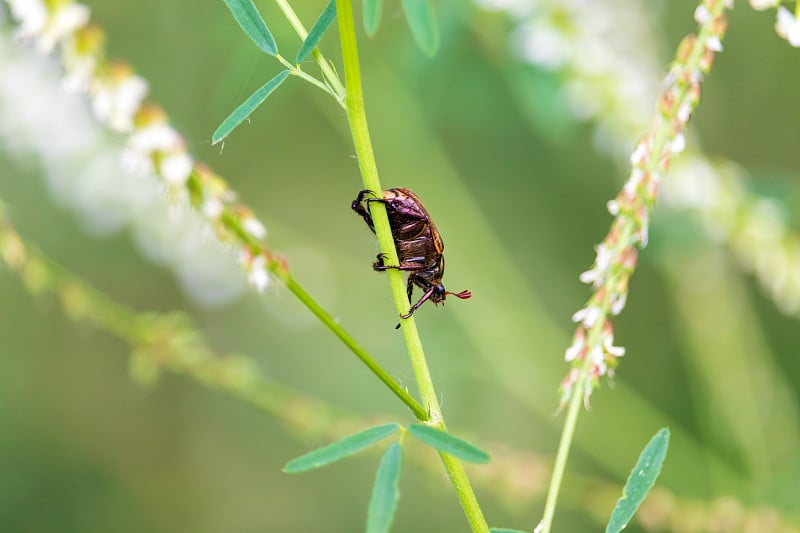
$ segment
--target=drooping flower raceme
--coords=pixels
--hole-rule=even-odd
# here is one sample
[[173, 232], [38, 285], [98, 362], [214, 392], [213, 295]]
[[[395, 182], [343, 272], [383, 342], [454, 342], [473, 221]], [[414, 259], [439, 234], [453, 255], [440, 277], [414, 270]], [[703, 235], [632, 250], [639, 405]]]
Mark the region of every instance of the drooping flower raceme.
[[[39, 153], [51, 169], [49, 173], [57, 191], [73, 198], [70, 203], [85, 214], [91, 212], [91, 227], [113, 229], [125, 223], [133, 223], [139, 244], [151, 258], [172, 265], [191, 292], [208, 302], [223, 302], [238, 293], [241, 284], [228, 268], [234, 264], [237, 248], [249, 281], [260, 292], [267, 286], [269, 269], [286, 267], [272, 255], [262, 242], [267, 230], [250, 209], [236, 203], [236, 197], [224, 180], [207, 167], [193, 160], [181, 135], [169, 125], [166, 114], [157, 106], [147, 103], [148, 84], [125, 63], [105, 60], [103, 31], [89, 22], [89, 9], [76, 1], [6, 0], [18, 25], [16, 34], [19, 39], [32, 42], [40, 52], [59, 51], [64, 71], [60, 86], [77, 95], [87, 94], [97, 120], [111, 131], [128, 136], [122, 153], [109, 139], [109, 135], [80, 117], [80, 106], [73, 97], [64, 94], [43, 96], [39, 103], [25, 87], [49, 87], [51, 91], [60, 89], [52, 83], [31, 82], [24, 74], [6, 75], [0, 81], [0, 90], [17, 88], [16, 97], [26, 98], [31, 114], [11, 113], [10, 105], [6, 115], [11, 121], [22, 118], [31, 119], [24, 128], [49, 127], [62, 123], [69, 126], [70, 132], [52, 131], [58, 137], [45, 142], [34, 142], [41, 134], [32, 132], [27, 148]], [[63, 158], [76, 158], [99, 150], [98, 161], [66, 164]], [[82, 178], [61, 184], [71, 167], [83, 168]], [[56, 110], [70, 115], [59, 120], [52, 103], [63, 98], [73, 99]], [[209, 260], [208, 253], [213, 248], [223, 261]], [[155, 216], [151, 211], [161, 205], [163, 216]], [[70, 144], [70, 149], [59, 149], [59, 143]], [[169, 209], [163, 204], [167, 199], [174, 206]], [[191, 219], [192, 230], [183, 224]], [[187, 208], [190, 204], [197, 208], [196, 213]], [[19, 64], [23, 71], [26, 67], [23, 59]], [[14, 67], [4, 67], [5, 75]], [[97, 196], [101, 184], [104, 194]]]
[[625, 352], [623, 348], [614, 345], [614, 331], [609, 317], [621, 313], [626, 301], [630, 278], [635, 268], [638, 256], [638, 248], [646, 246], [648, 240], [649, 216], [657, 198], [661, 179], [668, 170], [672, 157], [686, 149], [685, 132], [692, 113], [699, 101], [701, 81], [712, 65], [714, 54], [720, 50], [727, 23], [724, 13], [725, 3], [721, 0], [707, 0], [695, 14], [701, 28], [697, 36], [689, 35], [681, 44], [668, 76], [658, 106], [659, 115], [651, 129], [640, 139], [630, 159], [632, 170], [621, 192], [608, 205], [609, 211], [615, 218], [610, 231], [602, 243], [596, 246], [596, 258], [592, 268], [581, 275], [579, 279], [593, 287], [594, 293], [585, 306], [573, 315], [573, 321], [579, 323], [572, 342], [565, 352], [565, 358], [573, 367], [561, 385], [562, 405], [571, 398], [577, 386], [583, 393], [585, 404], [602, 376], [612, 376], [619, 359]]

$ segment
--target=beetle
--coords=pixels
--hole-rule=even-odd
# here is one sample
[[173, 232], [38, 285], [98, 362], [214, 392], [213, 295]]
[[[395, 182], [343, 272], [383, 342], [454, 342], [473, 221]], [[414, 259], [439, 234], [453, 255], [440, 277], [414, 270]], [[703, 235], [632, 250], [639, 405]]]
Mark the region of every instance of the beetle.
[[415, 284], [424, 292], [417, 302], [413, 304], [407, 314], [401, 315], [403, 319], [409, 318], [425, 301], [430, 300], [436, 305], [443, 303], [447, 295], [453, 295], [460, 299], [467, 299], [471, 297], [471, 292], [467, 290], [457, 293], [447, 291], [441, 282], [444, 272], [444, 244], [441, 236], [428, 212], [417, 195], [408, 188], [393, 188], [383, 191], [381, 197], [369, 189], [361, 190], [351, 205], [351, 209], [361, 216], [371, 230], [375, 232], [374, 224], [368, 207], [370, 202], [379, 202], [385, 205], [394, 242], [398, 255], [399, 265], [385, 265], [385, 254], [378, 254], [377, 259], [373, 264], [373, 270], [380, 271], [394, 269], [410, 272], [407, 282], [407, 293], [410, 301]]

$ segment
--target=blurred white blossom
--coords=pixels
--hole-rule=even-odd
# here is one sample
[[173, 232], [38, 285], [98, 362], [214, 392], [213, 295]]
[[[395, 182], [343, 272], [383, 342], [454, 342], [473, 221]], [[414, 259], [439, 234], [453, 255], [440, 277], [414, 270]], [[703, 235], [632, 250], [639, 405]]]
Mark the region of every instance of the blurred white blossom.
[[[593, 120], [597, 131], [598, 147], [623, 154], [648, 124], [656, 103], [660, 65], [654, 30], [641, 0], [611, 0], [607, 2], [591, 2], [584, 0], [476, 0], [484, 8], [506, 12], [517, 25], [510, 46], [526, 60], [541, 68], [556, 69], [563, 78], [564, 92], [570, 102], [569, 109], [578, 120]], [[710, 238], [731, 247], [740, 263], [754, 274], [782, 312], [800, 315], [800, 238], [785, 224], [775, 223], [774, 209], [765, 209], [763, 205], [778, 205], [778, 201], [761, 198], [744, 185], [751, 179], [742, 168], [722, 159], [711, 160], [697, 149], [697, 138], [688, 148], [685, 135], [678, 135], [669, 146], [673, 153], [685, 152], [672, 164], [669, 180], [655, 180], [661, 189], [660, 200], [664, 206], [694, 210]], [[777, 10], [776, 31], [794, 46], [800, 46], [800, 23], [795, 15], [783, 6]], [[582, 274], [582, 282], [596, 284], [602, 277], [602, 269], [596, 267]], [[629, 161], [635, 166], [647, 152], [647, 145], [639, 143]], [[685, 104], [677, 109], [676, 119], [685, 124], [690, 118], [691, 106]], [[753, 9], [776, 8], [777, 0], [750, 0]], [[700, 24], [708, 20], [710, 13], [704, 4], [695, 10], [695, 18]], [[632, 193], [642, 177], [634, 171], [625, 187]], [[616, 199], [608, 203], [609, 212], [615, 217], [622, 207]], [[713, 40], [705, 44], [712, 52], [721, 50], [721, 42]], [[612, 311], [619, 311], [626, 301], [614, 300]], [[548, 46], [557, 41], [562, 48], [552, 52]], [[539, 50], [531, 51], [537, 41], [544, 43]], [[534, 36], [537, 31], [544, 32], [545, 38]], [[642, 232], [642, 239], [647, 235], [646, 226]]]
[[[104, 234], [128, 228], [139, 246], [152, 260], [171, 267], [184, 289], [199, 302], [209, 305], [219, 305], [237, 296], [245, 288], [245, 281], [240, 274], [235, 251], [213, 238], [207, 222], [190, 209], [180, 209], [173, 218], [170, 214], [170, 203], [163, 186], [152, 173], [152, 165], [142, 164], [155, 150], [168, 149], [175, 153], [174, 159], [164, 158], [169, 175], [177, 181], [184, 180], [192, 162], [182, 151], [174, 152], [182, 143], [179, 136], [167, 126], [159, 126], [135, 132], [126, 148], [121, 146], [119, 138], [108, 133], [96, 122], [80, 96], [64, 90], [61, 74], [56, 64], [43, 60], [24, 47], [13, 45], [8, 33], [0, 27], [0, 122], [0, 147], [23, 164], [41, 169], [56, 200], [78, 214], [89, 232]], [[34, 18], [37, 2], [13, 2], [17, 9], [30, 10], [28, 17]], [[122, 89], [140, 96], [145, 86], [143, 81], [134, 81], [133, 89]], [[130, 117], [130, 102], [123, 105]], [[130, 165], [131, 161], [139, 161], [139, 165]]]
[[778, 34], [785, 39], [794, 47], [800, 47], [800, 19], [794, 14], [783, 6], [778, 9], [775, 28]]
[[750, 4], [753, 9], [760, 10], [765, 10], [770, 8], [775, 7], [779, 4], [779, 0], [750, 0]]

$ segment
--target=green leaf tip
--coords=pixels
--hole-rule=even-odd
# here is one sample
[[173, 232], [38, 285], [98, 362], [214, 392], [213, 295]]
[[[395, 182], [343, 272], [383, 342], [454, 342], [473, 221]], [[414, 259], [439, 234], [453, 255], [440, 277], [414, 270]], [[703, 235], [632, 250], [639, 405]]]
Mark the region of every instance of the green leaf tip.
[[290, 70], [283, 70], [251, 95], [248, 99], [236, 108], [220, 125], [214, 132], [212, 136], [212, 144], [216, 144], [225, 138], [253, 112], [290, 74]]
[[382, 6], [382, 0], [364, 0], [363, 5], [363, 23], [365, 31], [370, 38], [377, 32], [381, 16]]
[[439, 33], [432, 2], [431, 0], [402, 0], [402, 4], [405, 15], [415, 41], [419, 47], [429, 56], [433, 56], [439, 48], [440, 40]]
[[414, 423], [409, 426], [408, 432], [419, 440], [440, 451], [459, 458], [465, 461], [475, 463], [485, 463], [489, 462], [490, 458], [489, 454], [469, 443], [444, 431], [421, 424]]
[[396, 422], [366, 429], [338, 440], [326, 446], [312, 451], [288, 462], [282, 470], [287, 473], [298, 473], [322, 467], [357, 453], [398, 431], [401, 427]]
[[271, 56], [275, 56], [278, 52], [277, 45], [269, 29], [254, 4], [252, 0], [224, 0], [237, 22], [245, 33], [256, 45], [260, 49]]
[[378, 468], [368, 510], [366, 529], [366, 533], [389, 533], [393, 521], [399, 498], [399, 480], [402, 460], [401, 447], [398, 442], [393, 442], [384, 454]]
[[661, 428], [643, 450], [635, 466], [629, 476], [623, 491], [623, 495], [617, 502], [607, 525], [606, 533], [618, 533], [624, 529], [630, 521], [647, 494], [653, 486], [661, 471], [662, 466], [665, 459], [669, 443], [670, 433], [668, 428]]
[[318, 44], [324, 34], [336, 17], [336, 5], [335, 0], [330, 0], [318, 18], [308, 34], [296, 56], [296, 63], [299, 64], [307, 57]]

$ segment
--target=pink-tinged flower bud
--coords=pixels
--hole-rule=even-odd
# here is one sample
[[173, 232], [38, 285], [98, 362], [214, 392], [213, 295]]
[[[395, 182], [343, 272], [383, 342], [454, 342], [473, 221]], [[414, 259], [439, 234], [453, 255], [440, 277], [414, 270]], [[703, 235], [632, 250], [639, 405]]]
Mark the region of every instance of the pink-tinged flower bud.
[[696, 42], [696, 36], [692, 34], [685, 36], [679, 45], [678, 50], [676, 56], [679, 61], [683, 63], [687, 63], [689, 59]]
[[243, 252], [241, 258], [242, 264], [248, 272], [248, 282], [259, 292], [264, 292], [269, 283], [269, 276], [266, 267], [266, 258], [262, 253], [254, 257], [249, 252]]
[[565, 353], [565, 361], [569, 362], [574, 360], [578, 360], [582, 359], [585, 349], [585, 336], [586, 338], [585, 330], [582, 326], [578, 326], [574, 335], [572, 344], [567, 349]]

